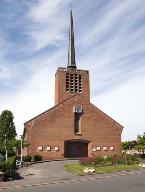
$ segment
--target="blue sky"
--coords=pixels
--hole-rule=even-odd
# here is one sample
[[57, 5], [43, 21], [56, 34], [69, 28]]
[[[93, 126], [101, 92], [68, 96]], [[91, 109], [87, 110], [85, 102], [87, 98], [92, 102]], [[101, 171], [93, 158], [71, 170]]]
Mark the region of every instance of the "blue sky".
[[14, 113], [18, 136], [23, 130], [23, 123], [33, 117], [46, 110], [54, 105], [54, 75], [58, 66], [66, 67], [67, 63], [68, 30], [70, 5], [73, 5], [74, 26], [75, 32], [76, 59], [77, 67], [83, 69], [88, 69], [90, 72], [91, 94], [91, 102], [124, 126], [122, 137], [123, 140], [127, 140], [136, 139], [136, 136], [145, 132], [145, 120], [144, 116], [145, 112], [145, 42], [145, 0], [83, 0], [79, 1], [75, 0], [69, 0], [67, 1], [61, 0], [0, 0], [0, 112], [6, 109], [10, 110]]

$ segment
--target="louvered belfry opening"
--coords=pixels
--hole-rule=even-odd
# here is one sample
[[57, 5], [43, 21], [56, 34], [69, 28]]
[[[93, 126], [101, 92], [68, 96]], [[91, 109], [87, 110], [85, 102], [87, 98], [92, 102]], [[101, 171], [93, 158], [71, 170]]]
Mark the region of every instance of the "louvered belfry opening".
[[76, 74], [72, 73], [66, 73], [66, 90], [67, 92], [76, 93], [82, 93], [83, 86], [82, 75], [75, 73]]

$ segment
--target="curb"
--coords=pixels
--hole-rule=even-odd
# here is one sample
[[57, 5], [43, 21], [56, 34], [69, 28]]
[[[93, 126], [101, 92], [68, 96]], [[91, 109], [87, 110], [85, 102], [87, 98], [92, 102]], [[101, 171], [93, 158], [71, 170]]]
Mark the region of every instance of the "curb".
[[62, 159], [57, 159], [49, 160], [35, 161], [28, 162], [27, 161], [28, 165], [32, 165], [35, 164], [48, 162], [59, 161], [64, 161], [69, 160], [67, 161], [72, 160], [78, 160], [81, 158], [64, 158]]

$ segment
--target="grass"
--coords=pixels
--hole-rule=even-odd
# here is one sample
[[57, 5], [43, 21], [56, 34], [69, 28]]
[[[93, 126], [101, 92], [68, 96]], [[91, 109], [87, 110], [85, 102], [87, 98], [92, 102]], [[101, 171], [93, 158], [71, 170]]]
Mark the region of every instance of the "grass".
[[[94, 174], [106, 173], [110, 173], [120, 171], [128, 170], [128, 171], [132, 170], [136, 170], [139, 169], [139, 166], [136, 164], [132, 165], [120, 165], [114, 166], [98, 167], [96, 168], [97, 167], [92, 167], [95, 168], [95, 173]], [[74, 163], [72, 164], [68, 164], [64, 165], [64, 170], [65, 170], [73, 174], [78, 175], [85, 175], [84, 170], [84, 169], [89, 166], [84, 166], [78, 163]]]

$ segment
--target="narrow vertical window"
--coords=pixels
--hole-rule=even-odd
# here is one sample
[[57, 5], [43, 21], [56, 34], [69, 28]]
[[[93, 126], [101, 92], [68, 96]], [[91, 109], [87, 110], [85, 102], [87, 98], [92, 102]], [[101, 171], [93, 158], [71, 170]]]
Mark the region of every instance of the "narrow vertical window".
[[82, 114], [82, 107], [78, 106], [76, 108], [75, 106], [73, 110], [74, 114], [74, 133], [77, 134], [81, 133], [80, 119]]
[[74, 115], [74, 125], [75, 123], [74, 127], [75, 133], [80, 133], [80, 114], [75, 112]]

